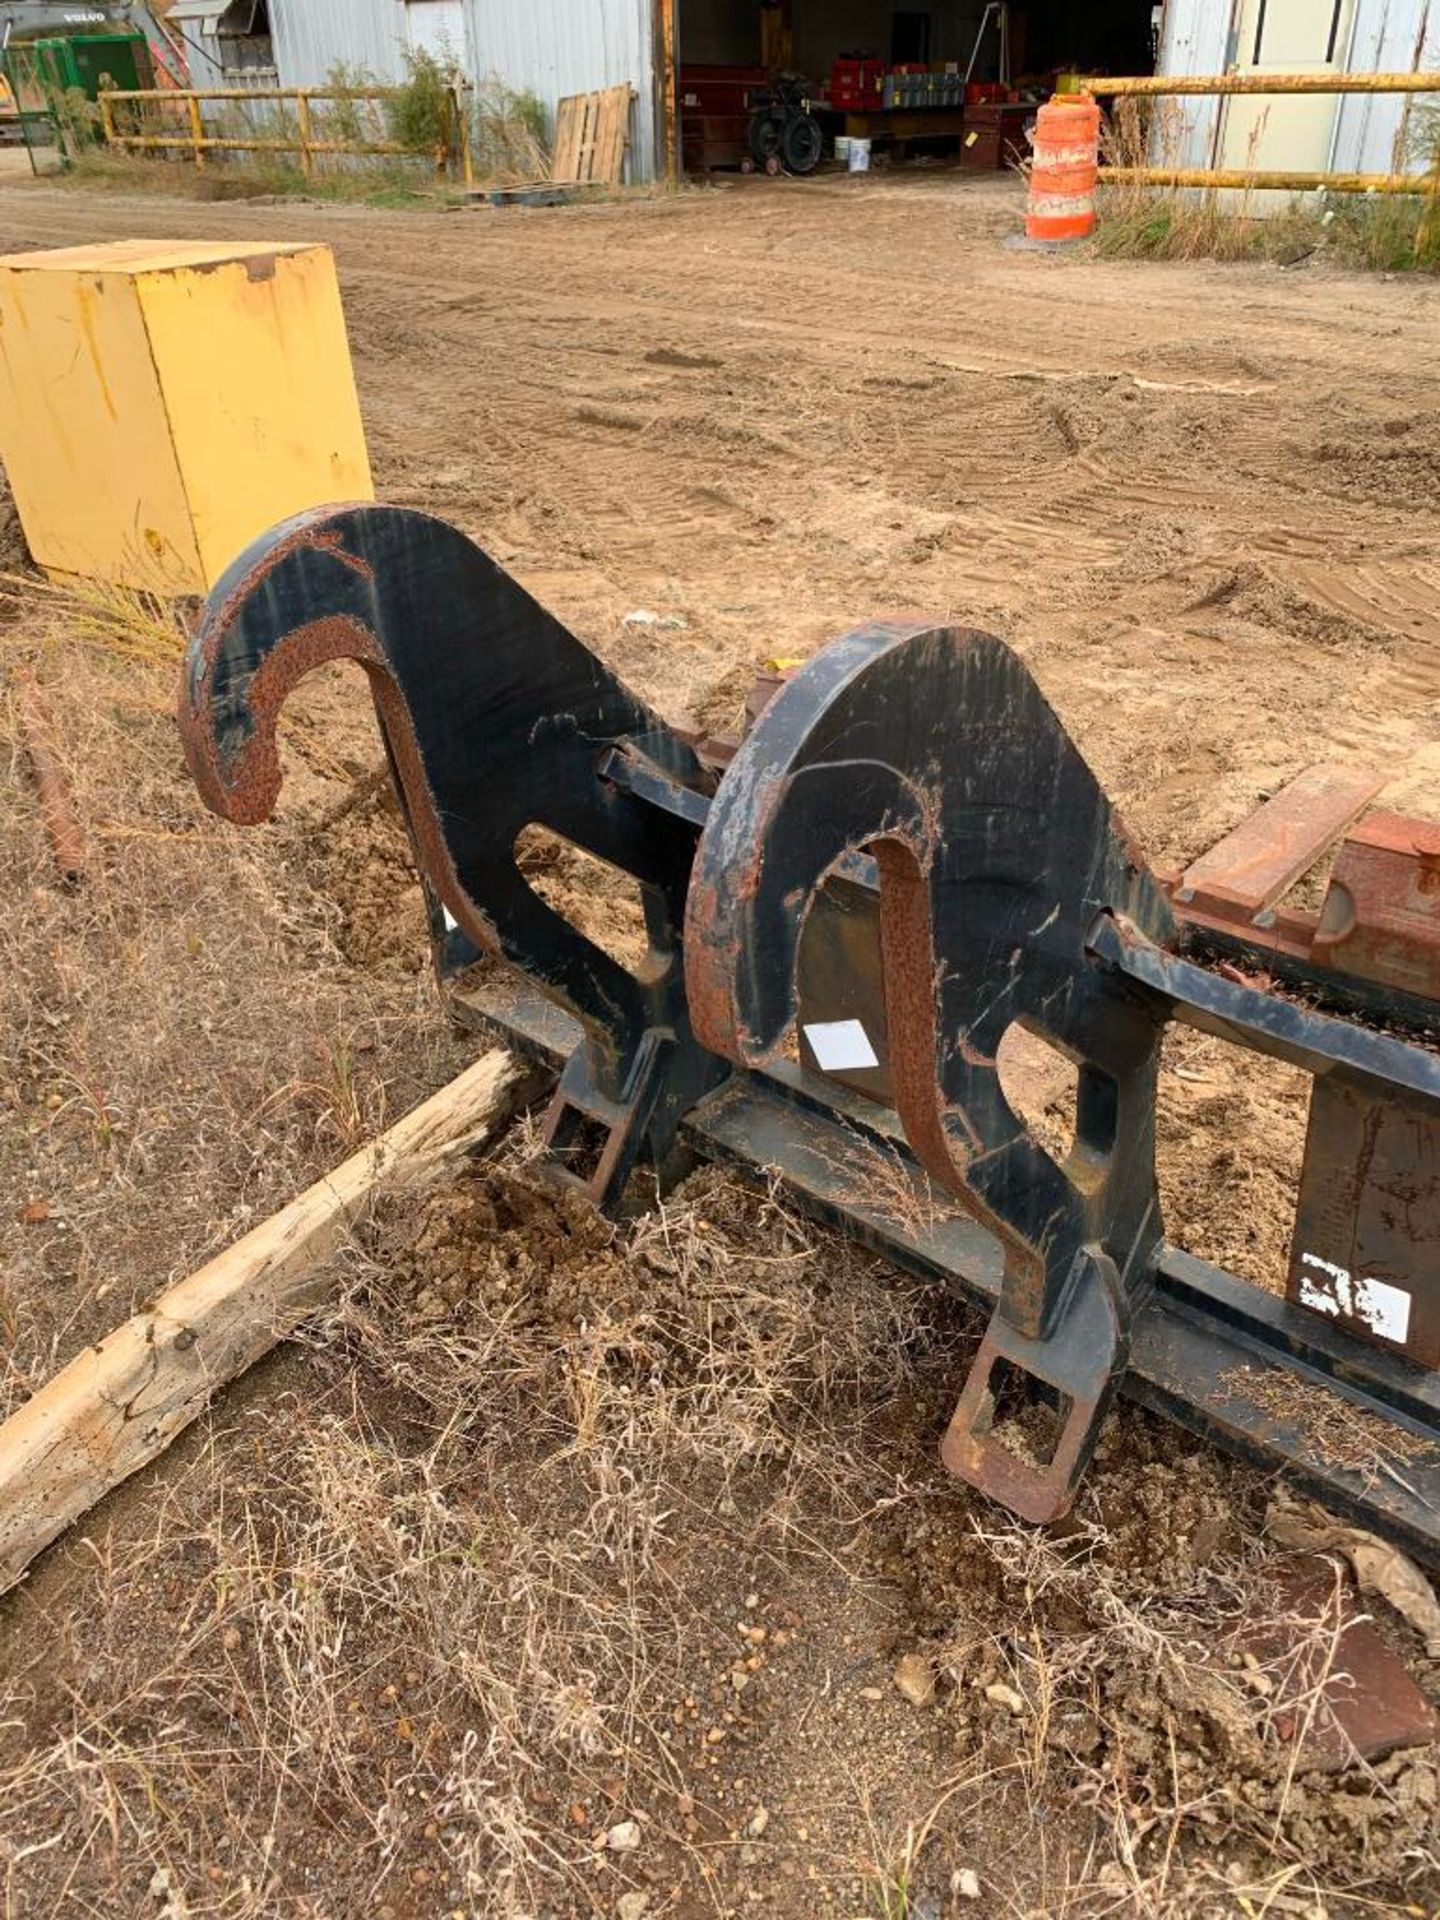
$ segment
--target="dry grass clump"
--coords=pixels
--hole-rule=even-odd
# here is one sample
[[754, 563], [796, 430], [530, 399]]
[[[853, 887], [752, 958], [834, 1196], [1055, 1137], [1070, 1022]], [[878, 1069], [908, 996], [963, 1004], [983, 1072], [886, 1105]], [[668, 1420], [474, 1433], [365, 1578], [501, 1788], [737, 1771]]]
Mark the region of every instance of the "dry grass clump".
[[[1264, 205], [1249, 191], [1152, 186], [1124, 183], [1103, 186], [1094, 246], [1102, 256], [1112, 258], [1254, 260], [1292, 267], [1315, 256], [1346, 267], [1395, 272], [1440, 270], [1440, 228], [1435, 194], [1295, 194], [1286, 206]], [[1123, 99], [1102, 129], [1102, 162], [1115, 167], [1181, 167], [1184, 101], [1144, 103]], [[1245, 165], [1257, 166], [1258, 129]], [[1261, 199], [1274, 203], [1275, 192], [1267, 189]]]
[[682, 1496], [734, 1507], [736, 1478], [768, 1462], [780, 1472], [766, 1526], [784, 1528], [791, 1482], [804, 1481], [811, 1501], [822, 1481], [846, 1516], [861, 1509], [869, 1491], [861, 1437], [871, 1411], [903, 1390], [936, 1323], [921, 1305], [934, 1295], [889, 1273], [879, 1285], [875, 1260], [845, 1243], [825, 1243], [773, 1191], [758, 1201], [716, 1168], [697, 1171], [678, 1195], [621, 1230], [597, 1217], [581, 1197], [552, 1187], [527, 1169], [540, 1150], [537, 1131], [523, 1127], [505, 1161], [458, 1181], [409, 1229], [353, 1307], [349, 1325], [390, 1382], [435, 1403], [436, 1418], [474, 1418], [486, 1431], [523, 1429], [532, 1439], [579, 1461], [604, 1456], [607, 1474], [681, 1475]]
[[[1339, 1615], [1322, 1601], [1297, 1603], [1290, 1580], [1298, 1563], [1269, 1546], [1260, 1528], [1214, 1540], [1195, 1557], [1159, 1565], [1134, 1559], [1101, 1518], [1069, 1525], [1059, 1538], [988, 1514], [975, 1522], [973, 1538], [1002, 1579], [993, 1606], [1007, 1616], [1003, 1630], [970, 1628], [943, 1641], [936, 1663], [953, 1679], [957, 1712], [973, 1720], [973, 1691], [997, 1684], [1023, 1703], [1013, 1751], [1032, 1804], [1055, 1798], [1091, 1809], [1104, 1840], [1091, 1862], [1092, 1889], [1108, 1889], [1130, 1911], [1155, 1917], [1261, 1911], [1314, 1915], [1363, 1911], [1386, 1875], [1396, 1873], [1421, 1899], [1440, 1873], [1433, 1821], [1440, 1794], [1440, 1775], [1425, 1751], [1352, 1766], [1338, 1791], [1334, 1779], [1309, 1769], [1291, 1728], [1319, 1734], [1334, 1725], [1325, 1687], [1346, 1680]], [[1214, 1524], [1226, 1504], [1213, 1489], [1210, 1514], [1181, 1502], [1185, 1525]], [[1113, 1500], [1113, 1462], [1097, 1490], [1102, 1511]], [[1337, 1565], [1329, 1575], [1337, 1590], [1347, 1585]]]
[[0, 1140], [5, 1315], [13, 1335], [0, 1407], [8, 1406], [73, 1350], [291, 1194], [439, 1079], [445, 1040], [417, 983], [361, 992], [342, 964], [333, 940], [337, 911], [305, 882], [303, 824], [240, 833], [206, 814], [183, 767], [173, 714], [183, 636], [175, 618], [141, 597], [103, 588], [59, 590], [11, 577], [0, 668], [32, 665], [43, 690], [59, 755], [88, 844], [88, 877], [71, 891], [58, 884], [8, 688], [0, 712], [0, 883], [11, 906], [0, 934], [0, 1098], [8, 1121]]
[[[728, 1700], [736, 1639], [725, 1619], [759, 1569], [838, 1567], [827, 1524], [853, 1529], [896, 1485], [875, 1421], [916, 1376], [939, 1334], [916, 1289], [892, 1286], [874, 1261], [803, 1226], [771, 1195], [749, 1196], [708, 1170], [654, 1215], [614, 1231], [534, 1176], [535, 1135], [524, 1130], [493, 1165], [480, 1165], [351, 1252], [339, 1303], [314, 1329], [312, 1355], [279, 1368], [304, 1388], [276, 1397], [276, 1382], [176, 1472], [153, 1518], [99, 1539], [60, 1603], [38, 1596], [29, 1643], [47, 1655], [14, 1662], [0, 1693], [0, 1802], [18, 1890], [53, 1885], [45, 1841], [59, 1834], [71, 1886], [89, 1901], [113, 1900], [162, 1872], [189, 1912], [267, 1915], [303, 1886], [343, 1914], [384, 1910], [523, 1917], [611, 1910], [633, 1863], [602, 1843], [611, 1827], [633, 1818], [645, 1834], [646, 1859], [701, 1890], [714, 1874], [695, 1816], [712, 1721], [746, 1742], [745, 1721], [711, 1702], [711, 1670]], [[99, 1646], [79, 1641], [96, 1593], [108, 1593], [112, 1617]], [[761, 1631], [753, 1667], [775, 1658]]]

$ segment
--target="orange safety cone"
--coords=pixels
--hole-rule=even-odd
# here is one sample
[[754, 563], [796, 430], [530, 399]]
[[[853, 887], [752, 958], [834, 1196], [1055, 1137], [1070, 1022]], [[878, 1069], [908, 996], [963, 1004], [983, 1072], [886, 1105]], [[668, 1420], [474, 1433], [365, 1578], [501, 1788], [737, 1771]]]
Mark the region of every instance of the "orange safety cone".
[[1026, 216], [1026, 237], [1032, 241], [1053, 242], [1086, 238], [1095, 227], [1094, 189], [1097, 181], [1100, 111], [1091, 95], [1056, 95], [1038, 111], [1033, 139], [1033, 156]]

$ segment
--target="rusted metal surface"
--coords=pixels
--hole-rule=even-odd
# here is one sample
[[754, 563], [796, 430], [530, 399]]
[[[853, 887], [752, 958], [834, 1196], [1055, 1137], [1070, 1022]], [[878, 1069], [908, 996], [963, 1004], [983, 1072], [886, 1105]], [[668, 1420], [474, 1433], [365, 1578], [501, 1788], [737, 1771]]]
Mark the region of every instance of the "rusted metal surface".
[[1302, 773], [1184, 871], [1173, 897], [1179, 908], [1224, 914], [1233, 911], [1248, 918], [1274, 904], [1317, 861], [1383, 786], [1383, 778], [1363, 769], [1341, 766], [1319, 766]]
[[1340, 849], [1310, 947], [1312, 961], [1329, 970], [1425, 999], [1440, 1001], [1440, 826], [1390, 812], [1376, 812], [1351, 831]]
[[[680, 1112], [725, 1070], [689, 1037], [678, 941], [697, 828], [685, 820], [648, 809], [599, 776], [605, 747], [625, 741], [679, 780], [703, 789], [707, 779], [689, 747], [464, 534], [419, 512], [367, 505], [315, 510], [282, 524], [244, 553], [213, 591], [188, 654], [180, 723], [190, 767], [207, 802], [228, 818], [249, 822], [267, 817], [280, 788], [276, 725], [283, 700], [302, 676], [324, 660], [351, 658], [365, 668], [438, 928], [446, 914], [461, 938], [441, 936], [441, 967], [488, 950], [523, 968], [581, 1020], [588, 1042], [566, 1078], [569, 1103], [598, 1124], [618, 1107], [644, 1106], [654, 1157], [663, 1161]], [[631, 875], [640, 883], [654, 953], [642, 976], [621, 967], [542, 900], [519, 871], [516, 838], [533, 822]], [[665, 1035], [673, 1062], [663, 1091], [636, 1074], [642, 1060], [659, 1072], [649, 1034]]]
[[[760, 1066], [778, 1052], [794, 1018], [801, 929], [836, 863], [863, 850], [877, 863], [889, 1083], [908, 1143], [931, 1178], [963, 1200], [1006, 1247], [1006, 1279], [988, 1350], [963, 1393], [945, 1448], [952, 1466], [1033, 1517], [1067, 1505], [1125, 1354], [1128, 1294], [1110, 1276], [1144, 1287], [1160, 1240], [1153, 1157], [1153, 1094], [1161, 1024], [1134, 995], [1083, 963], [1085, 934], [1102, 905], [1168, 939], [1174, 930], [1162, 896], [1115, 819], [1103, 792], [1016, 656], [987, 635], [894, 621], [856, 630], [801, 668], [765, 707], [725, 775], [700, 842], [687, 919], [687, 978], [692, 1018], [702, 1042], [744, 1067]], [[1005, 1101], [997, 1065], [999, 1041], [1018, 1020], [1077, 1060], [1081, 1084], [1076, 1149], [1061, 1168]], [[1050, 1462], [1025, 1463], [998, 1443], [987, 1426], [985, 1369], [994, 1357], [1069, 1397], [1076, 1413]], [[858, 1021], [857, 1058], [874, 1046]]]
[[1440, 1105], [1337, 1074], [1316, 1079], [1312, 1093], [1300, 1193], [1288, 1272], [1288, 1296], [1301, 1305], [1332, 1318], [1358, 1336], [1397, 1348], [1428, 1369], [1440, 1368]]
[[32, 671], [24, 666], [14, 676], [21, 729], [57, 874], [63, 885], [73, 888], [86, 877], [87, 847], [69, 783], [60, 763], [45, 702]]
[[1394, 1751], [1431, 1744], [1440, 1734], [1440, 1718], [1399, 1656], [1383, 1639], [1372, 1621], [1357, 1614], [1347, 1573], [1338, 1560], [1303, 1554], [1272, 1568], [1265, 1611], [1242, 1631], [1241, 1646], [1267, 1680], [1258, 1718], [1283, 1741], [1296, 1747], [1298, 1771], [1338, 1771], [1359, 1761], [1377, 1761]]
[[[1299, 780], [1184, 872], [1163, 880], [1178, 918], [1197, 943], [1310, 990], [1345, 1011], [1391, 1019], [1419, 1029], [1440, 1027], [1440, 825], [1393, 812], [1373, 811], [1343, 835], [1319, 915], [1275, 904], [1281, 892], [1332, 844], [1348, 804], [1373, 789], [1374, 776], [1321, 767]], [[1306, 791], [1322, 796], [1317, 806], [1296, 817], [1289, 797]]]
[[[800, 1060], [806, 1067], [889, 1107], [895, 1104], [890, 1058], [880, 923], [875, 888], [833, 875], [817, 894], [805, 922], [797, 953], [796, 980]], [[817, 1056], [810, 1029], [841, 1029], [857, 1021], [866, 1036], [871, 1065], [863, 1054], [856, 1065], [827, 1068]]]
[[[751, 701], [751, 729], [722, 778], [463, 535], [421, 514], [364, 506], [300, 516], [257, 543], [215, 591], [191, 651], [181, 720], [196, 778], [210, 803], [237, 820], [263, 818], [278, 791], [275, 721], [288, 690], [317, 661], [353, 657], [365, 668], [427, 889], [437, 968], [448, 983], [488, 946], [549, 996], [538, 1022], [515, 978], [458, 1003], [556, 1061], [561, 1080], [545, 1125], [552, 1163], [612, 1210], [641, 1159], [668, 1185], [697, 1150], [780, 1168], [814, 1208], [918, 1270], [976, 1293], [993, 1312], [941, 1448], [951, 1468], [1032, 1520], [1052, 1518], [1068, 1505], [1121, 1379], [1149, 1405], [1346, 1501], [1391, 1532], [1440, 1553], [1440, 1327], [1433, 1309], [1440, 1054], [1266, 990], [1253, 962], [1261, 939], [1293, 936], [1274, 895], [1359, 800], [1360, 776], [1309, 783], [1208, 870], [1216, 925], [1247, 930], [1241, 965], [1207, 969], [1192, 958], [1202, 909], [1179, 921], [1098, 784], [1017, 656], [991, 636], [920, 621], [884, 621], [849, 633]], [[1317, 1082], [1297, 1261], [1335, 1284], [1329, 1300], [1271, 1298], [1164, 1245], [1154, 1166], [1155, 1091], [1160, 1039], [1173, 1019], [1305, 1068]], [[516, 835], [534, 821], [637, 879], [651, 951], [634, 972], [609, 959], [535, 895], [516, 864]], [[1392, 1484], [1327, 1462], [1304, 1427], [1234, 1380], [1253, 1364], [1259, 1378], [1316, 1382], [1431, 1449]], [[1068, 1058], [1078, 1073], [1074, 1145], [1055, 1159], [1004, 1095], [1000, 1044], [1017, 1024]], [[1416, 895], [1384, 939], [1404, 945], [1424, 922], [1435, 846], [1383, 821], [1352, 836], [1362, 860], [1405, 861]], [[850, 1162], [856, 1141], [868, 1142], [922, 1205], [891, 1209]], [[1378, 1280], [1410, 1301], [1403, 1336], [1363, 1321]], [[1008, 1416], [1011, 1393], [1054, 1409], [1044, 1431]], [[1381, 919], [1325, 922], [1337, 948]]]

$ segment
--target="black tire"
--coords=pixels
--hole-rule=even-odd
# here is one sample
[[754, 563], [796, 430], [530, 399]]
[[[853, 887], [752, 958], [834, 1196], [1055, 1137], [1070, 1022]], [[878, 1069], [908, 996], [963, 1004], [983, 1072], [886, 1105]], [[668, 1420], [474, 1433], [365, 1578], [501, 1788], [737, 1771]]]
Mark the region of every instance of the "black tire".
[[748, 142], [751, 156], [757, 168], [765, 170], [767, 162], [780, 156], [782, 143], [781, 126], [772, 112], [766, 108], [755, 114], [751, 119], [748, 130]]
[[806, 175], [814, 171], [820, 160], [823, 150], [823, 135], [818, 121], [809, 113], [798, 113], [787, 118], [781, 140], [781, 152], [787, 171], [797, 175]]

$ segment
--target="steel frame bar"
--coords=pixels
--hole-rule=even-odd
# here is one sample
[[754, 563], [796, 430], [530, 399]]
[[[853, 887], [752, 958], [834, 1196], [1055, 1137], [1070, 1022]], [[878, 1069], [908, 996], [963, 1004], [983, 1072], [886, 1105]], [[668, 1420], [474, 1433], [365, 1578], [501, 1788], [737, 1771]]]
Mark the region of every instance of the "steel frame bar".
[[[1440, 1567], [1440, 1377], [1397, 1354], [1360, 1343], [1325, 1321], [1176, 1248], [1164, 1249], [1152, 1295], [1136, 1318], [1122, 1394], [1188, 1430], [1265, 1468], [1281, 1469], [1304, 1488]], [[700, 1102], [682, 1123], [681, 1137], [697, 1155], [761, 1181], [778, 1174], [790, 1199], [809, 1216], [852, 1235], [887, 1260], [989, 1312], [1000, 1296], [1001, 1246], [982, 1226], [937, 1198], [888, 1110], [832, 1084], [821, 1090], [788, 1061], [768, 1069], [745, 1071]], [[450, 1007], [457, 1022], [515, 1047], [559, 1073], [582, 1037], [579, 1024], [509, 970], [476, 989], [451, 989]], [[1327, 1424], [1338, 1412], [1378, 1422], [1374, 1465], [1362, 1470], [1327, 1456]], [[888, 1210], [857, 1175], [876, 1152], [914, 1192], [914, 1206]]]

